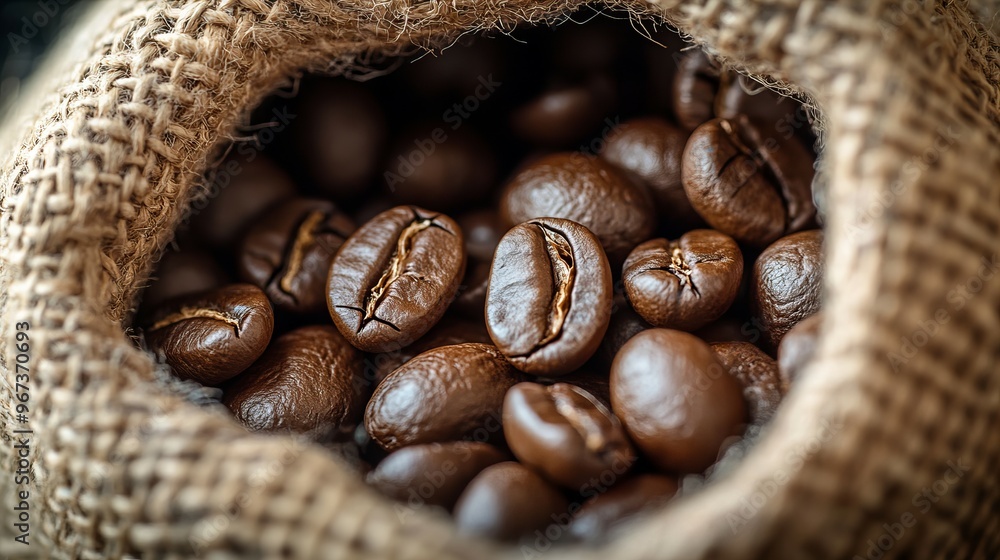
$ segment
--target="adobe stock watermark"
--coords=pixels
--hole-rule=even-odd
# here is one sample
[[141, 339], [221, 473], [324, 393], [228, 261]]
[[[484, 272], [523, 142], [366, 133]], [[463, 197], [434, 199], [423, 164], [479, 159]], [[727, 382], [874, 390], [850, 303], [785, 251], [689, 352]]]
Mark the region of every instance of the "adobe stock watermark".
[[20, 22], [22, 25], [19, 33], [8, 33], [7, 38], [13, 53], [18, 54], [22, 46], [28, 45], [32, 39], [36, 37], [38, 33], [56, 19], [60, 12], [71, 0], [39, 0], [35, 3], [38, 9], [31, 15], [22, 17]]
[[964, 281], [956, 284], [947, 292], [945, 298], [948, 305], [940, 307], [928, 318], [920, 322], [917, 328], [908, 336], [901, 337], [898, 351], [888, 353], [888, 360], [894, 372], [898, 372], [908, 361], [917, 355], [929, 342], [951, 319], [951, 314], [962, 309], [983, 290], [986, 285], [997, 273], [1000, 263], [1000, 254], [995, 253], [990, 257], [982, 257], [978, 267], [976, 273]]
[[899, 542], [908, 531], [917, 525], [919, 519], [918, 515], [923, 515], [929, 512], [938, 501], [954, 487], [971, 468], [961, 460], [947, 462], [943, 476], [913, 495], [911, 502], [913, 508], [902, 513], [897, 520], [882, 524], [883, 533], [875, 538], [867, 541], [867, 548], [864, 555], [855, 554], [851, 560], [879, 560]]
[[[449, 137], [447, 127], [441, 126], [433, 129], [427, 136], [413, 140], [413, 148], [404, 154], [398, 155], [394, 169], [386, 170], [383, 174], [384, 180], [391, 192], [395, 192], [398, 185], [408, 179], [436, 150], [438, 146], [446, 142]], [[503, 84], [499, 81], [494, 80], [493, 74], [478, 77], [478, 84], [472, 93], [459, 102], [455, 103], [441, 114], [441, 119], [452, 132], [457, 131]]]

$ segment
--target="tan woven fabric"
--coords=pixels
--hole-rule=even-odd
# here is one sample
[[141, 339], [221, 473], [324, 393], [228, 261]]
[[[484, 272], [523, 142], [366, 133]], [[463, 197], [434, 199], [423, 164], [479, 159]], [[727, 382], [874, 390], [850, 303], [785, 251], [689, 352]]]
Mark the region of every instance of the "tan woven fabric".
[[[122, 335], [131, 305], [193, 195], [195, 181], [246, 111], [276, 84], [300, 69], [336, 71], [365, 65], [371, 55], [445, 44], [462, 32], [557, 17], [577, 2], [498, 1], [121, 0], [92, 34], [86, 63], [64, 78], [58, 97], [37, 115], [0, 177], [0, 333], [4, 346], [3, 423], [12, 429], [14, 322], [31, 322], [31, 390], [33, 539], [44, 529], [58, 557], [176, 557], [456, 558], [529, 557], [532, 551], [502, 549], [457, 538], [445, 521], [405, 514], [367, 489], [323, 451], [282, 438], [249, 435], [224, 415], [196, 407], [156, 382], [154, 364]], [[998, 49], [964, 1], [866, 0], [662, 0], [655, 6], [632, 4], [638, 28], [666, 17], [735, 66], [776, 79], [810, 95], [824, 114], [829, 211], [825, 325], [819, 360], [791, 395], [770, 432], [734, 473], [701, 492], [635, 524], [600, 550], [560, 549], [551, 558], [867, 558], [872, 545], [882, 558], [997, 558], [1000, 553], [1000, 316], [1000, 277], [991, 264], [1000, 249]], [[0, 450], [6, 494], [16, 462], [9, 441]]]

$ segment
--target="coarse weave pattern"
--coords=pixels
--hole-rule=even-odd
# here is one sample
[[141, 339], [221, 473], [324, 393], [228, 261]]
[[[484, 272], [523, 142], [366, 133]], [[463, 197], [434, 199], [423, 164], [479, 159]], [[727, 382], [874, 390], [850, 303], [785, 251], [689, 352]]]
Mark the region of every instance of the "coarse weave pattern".
[[[1, 172], [0, 311], [5, 381], [2, 395], [5, 432], [14, 427], [12, 352], [15, 322], [30, 321], [34, 539], [42, 529], [60, 557], [272, 557], [448, 559], [522, 558], [526, 552], [459, 539], [445, 521], [399, 509], [376, 495], [322, 451], [287, 438], [250, 435], [224, 415], [197, 407], [155, 382], [155, 364], [122, 333], [133, 303], [196, 191], [197, 179], [251, 106], [302, 68], [339, 73], [370, 65], [374, 57], [450, 43], [460, 33], [554, 19], [580, 5], [577, 1], [120, 0], [94, 35], [91, 53], [37, 118]], [[825, 317], [819, 358], [782, 408], [770, 432], [730, 477], [635, 524], [600, 550], [568, 548], [548, 551], [552, 558], [629, 560], [643, 558], [850, 558], [880, 546], [885, 558], [1000, 557], [1000, 369], [1000, 278], [994, 267], [1000, 235], [998, 50], [966, 1], [954, 0], [660, 0], [659, 5], [631, 4], [637, 28], [666, 18], [729, 63], [807, 94], [823, 112], [829, 209]], [[0, 451], [6, 485], [17, 462], [7, 441]]]

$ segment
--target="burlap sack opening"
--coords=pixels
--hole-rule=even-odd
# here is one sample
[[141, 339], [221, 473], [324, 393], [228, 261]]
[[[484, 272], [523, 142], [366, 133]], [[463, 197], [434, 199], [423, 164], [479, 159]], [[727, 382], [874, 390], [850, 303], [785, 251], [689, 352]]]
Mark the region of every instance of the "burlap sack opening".
[[[461, 539], [442, 521], [392, 507], [322, 452], [284, 438], [249, 435], [225, 416], [204, 411], [155, 382], [154, 364], [123, 335], [123, 321], [192, 196], [197, 178], [244, 111], [287, 76], [302, 69], [334, 72], [365, 64], [365, 53], [395, 54], [415, 44], [442, 46], [462, 32], [547, 20], [574, 9], [580, 2], [549, 2], [257, 0], [123, 0], [100, 5], [99, 25], [80, 30], [84, 63], [49, 87], [3, 170], [0, 299], [5, 379], [3, 395], [5, 434], [15, 427], [12, 348], [16, 322], [31, 322], [32, 538], [45, 538], [59, 557], [269, 557], [460, 558], [529, 557], [546, 547], [519, 551]], [[829, 211], [825, 325], [818, 360], [787, 401], [771, 430], [736, 473], [699, 494], [640, 521], [598, 551], [571, 547], [547, 552], [553, 558], [695, 558], [996, 557], [1000, 551], [1000, 373], [995, 365], [1000, 354], [1000, 280], [995, 273], [1000, 216], [997, 47], [965, 1], [865, 0], [663, 0], [657, 5], [606, 3], [634, 10], [637, 26], [663, 17], [740, 69], [771, 77], [809, 95], [825, 113]], [[8, 500], [18, 459], [10, 441], [0, 451]]]

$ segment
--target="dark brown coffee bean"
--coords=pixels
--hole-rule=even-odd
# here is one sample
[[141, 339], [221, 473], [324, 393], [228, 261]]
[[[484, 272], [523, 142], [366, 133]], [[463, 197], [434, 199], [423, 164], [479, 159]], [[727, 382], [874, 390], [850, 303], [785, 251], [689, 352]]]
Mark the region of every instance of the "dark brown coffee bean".
[[248, 232], [242, 243], [239, 260], [241, 278], [262, 288], [277, 309], [300, 315], [309, 315], [321, 312], [325, 306], [325, 289], [326, 277], [334, 255], [344, 241], [354, 230], [354, 223], [330, 202], [316, 199], [297, 198], [288, 201], [263, 216]]
[[548, 217], [561, 218], [578, 222], [597, 236], [613, 264], [620, 264], [635, 245], [649, 238], [654, 226], [654, 214], [648, 193], [631, 181], [623, 171], [596, 157], [577, 153], [558, 153], [543, 157], [523, 168], [505, 186], [501, 200], [500, 213], [506, 224], [512, 226], [537, 218]]
[[409, 204], [444, 210], [451, 210], [480, 199], [493, 187], [497, 179], [495, 156], [489, 145], [475, 132], [466, 127], [453, 130], [449, 127], [436, 127], [426, 126], [403, 133], [395, 142], [383, 177], [390, 196], [399, 204]]
[[473, 342], [477, 343], [492, 344], [484, 322], [450, 318], [446, 316], [426, 334], [412, 344], [398, 351], [384, 353], [373, 356], [372, 362], [377, 364], [375, 383], [378, 383], [394, 370], [419, 354], [438, 347]]
[[307, 434], [316, 439], [323, 439], [330, 434], [358, 422], [364, 401], [360, 381], [362, 362], [360, 354], [331, 326], [306, 326], [287, 333], [275, 339], [262, 357], [245, 372], [224, 388], [223, 402], [243, 425], [252, 431], [288, 431]]
[[558, 489], [524, 466], [514, 462], [503, 462], [488, 467], [472, 480], [460, 497], [455, 507], [454, 518], [459, 531], [464, 534], [504, 541], [514, 541], [557, 522], [560, 516], [567, 517], [568, 502]]
[[753, 424], [762, 425], [768, 422], [773, 416], [782, 400], [784, 392], [776, 361], [755, 346], [746, 342], [725, 342], [711, 344], [712, 349], [724, 367], [743, 387], [743, 397], [748, 406], [749, 418]]
[[209, 386], [215, 386], [239, 374], [251, 365], [265, 350], [271, 338], [274, 322], [271, 306], [265, 294], [257, 287], [247, 284], [236, 284], [191, 296], [184, 296], [169, 301], [151, 314], [144, 330], [145, 341], [154, 353], [163, 355], [175, 374], [182, 379], [190, 379]]
[[451, 510], [468, 483], [485, 468], [508, 459], [507, 455], [494, 446], [479, 442], [451, 442], [442, 444], [436, 443], [410, 446], [395, 451], [386, 457], [366, 478], [367, 483], [392, 499], [408, 503], [411, 507], [436, 506]]
[[782, 339], [778, 347], [778, 367], [786, 391], [800, 376], [803, 370], [812, 360], [818, 345], [822, 313], [817, 313], [801, 321], [789, 330]]
[[736, 298], [743, 276], [743, 263], [742, 254], [736, 242], [727, 235], [711, 230], [692, 230], [675, 242], [661, 238], [648, 241], [636, 247], [625, 261], [622, 278], [626, 295], [631, 305], [639, 315], [654, 326], [690, 330], [699, 328], [721, 317]]
[[721, 71], [717, 63], [712, 60], [701, 49], [694, 49], [687, 52], [685, 57], [681, 59], [674, 84], [674, 112], [680, 125], [690, 132], [714, 117], [714, 103], [719, 84]]
[[214, 249], [233, 249], [256, 217], [295, 195], [296, 189], [292, 179], [280, 168], [263, 154], [256, 153], [252, 159], [232, 158], [220, 165], [213, 182], [217, 192], [209, 204], [193, 218], [192, 231], [199, 241]]
[[511, 127], [518, 138], [536, 146], [552, 148], [565, 148], [584, 140], [587, 134], [599, 127], [603, 118], [614, 107], [614, 92], [605, 79], [597, 78], [588, 83], [548, 89], [527, 103], [513, 110], [511, 114]]
[[363, 195], [374, 180], [386, 139], [386, 125], [382, 110], [369, 89], [363, 85], [345, 80], [324, 80], [308, 83], [299, 99], [298, 113], [303, 117], [293, 123], [293, 137], [297, 151], [316, 187], [322, 192], [340, 202], [356, 199]]
[[785, 135], [793, 134], [795, 124], [807, 122], [804, 112], [800, 115], [802, 108], [801, 103], [790, 97], [784, 96], [744, 75], [731, 71], [723, 74], [720, 81], [719, 90], [715, 98], [715, 116], [732, 120], [743, 114], [760, 127], [774, 130]]
[[549, 386], [526, 382], [514, 386], [508, 391], [504, 401], [502, 421], [506, 440], [511, 450], [521, 463], [540, 473], [548, 480], [571, 490], [579, 491], [592, 480], [606, 473], [619, 476], [628, 471], [636, 460], [633, 448], [619, 421], [604, 404], [581, 388], [570, 384], [560, 383]]
[[819, 230], [812, 230], [787, 236], [777, 241], [766, 249], [755, 262], [750, 289], [752, 311], [763, 332], [765, 344], [772, 350], [776, 348], [784, 335], [796, 324], [819, 310], [823, 270], [823, 233]]
[[683, 157], [682, 178], [685, 191], [692, 206], [714, 228], [742, 242], [759, 247], [765, 246], [784, 235], [810, 227], [815, 221], [816, 210], [811, 197], [811, 186], [813, 175], [813, 158], [797, 140], [780, 141], [773, 137], [767, 137], [744, 117], [736, 120], [714, 119], [697, 128], [688, 140]]
[[615, 128], [600, 155], [603, 159], [630, 173], [650, 191], [662, 221], [669, 227], [684, 231], [703, 226], [704, 222], [691, 205], [684, 190], [681, 178], [682, 157], [689, 133], [658, 117], [647, 117], [630, 120]]
[[678, 488], [677, 480], [667, 476], [652, 474], [641, 474], [622, 481], [606, 491], [585, 502], [575, 515], [569, 527], [569, 533], [579, 540], [593, 542], [607, 536], [613, 529], [637, 515], [663, 505], [676, 495]]
[[655, 465], [667, 471], [683, 473], [701, 472], [715, 462], [726, 439], [741, 434], [748, 417], [739, 383], [727, 373], [709, 346], [691, 334], [669, 329], [649, 329], [638, 334], [624, 345], [612, 364], [611, 375], [611, 391], [612, 409], [625, 427], [633, 442]]
[[513, 227], [502, 239], [497, 248], [490, 275], [486, 307], [486, 320], [490, 335], [499, 348], [518, 369], [538, 375], [561, 375], [578, 368], [596, 351], [607, 328], [611, 310], [612, 286], [610, 267], [596, 237], [580, 224], [558, 218], [541, 218]]
[[158, 263], [149, 287], [142, 292], [142, 315], [147, 314], [168, 300], [187, 295], [196, 294], [218, 288], [230, 282], [229, 276], [210, 254], [202, 251], [187, 249], [178, 252], [170, 251], [165, 253]]
[[394, 371], [379, 384], [367, 407], [365, 421], [368, 433], [383, 448], [391, 451], [408, 445], [459, 440], [468, 437], [480, 440], [489, 435], [491, 439], [500, 433], [500, 414], [504, 396], [508, 388], [525, 379], [507, 361], [495, 347], [486, 344], [468, 343], [436, 348], [415, 357]]
[[380, 214], [362, 226], [345, 242], [331, 265], [327, 293], [329, 311], [338, 329], [355, 346], [369, 352], [395, 351], [409, 345], [427, 332], [440, 320], [455, 294], [463, 275], [466, 262], [462, 231], [451, 218], [416, 207], [399, 206]]

